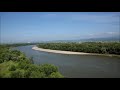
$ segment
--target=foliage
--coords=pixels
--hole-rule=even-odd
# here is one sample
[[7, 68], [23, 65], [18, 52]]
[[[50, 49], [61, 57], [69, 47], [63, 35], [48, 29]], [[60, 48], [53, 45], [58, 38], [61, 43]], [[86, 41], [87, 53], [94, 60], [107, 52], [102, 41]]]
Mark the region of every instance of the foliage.
[[53, 78], [63, 78], [63, 76], [58, 72], [55, 72], [51, 73], [52, 74], [48, 77]]
[[46, 77], [47, 76], [51, 75], [51, 73], [59, 71], [57, 70], [59, 69], [55, 66], [51, 64], [45, 64], [40, 66], [40, 71], [45, 73]]
[[[63, 76], [58, 72], [58, 68], [56, 66], [49, 64], [37, 65], [33, 64], [33, 58], [31, 57], [30, 59], [26, 58], [26, 57], [23, 53], [19, 52], [21, 51], [13, 50], [12, 51], [8, 49], [10, 48], [4, 45], [0, 45], [0, 78], [56, 78], [54, 77], [58, 78], [62, 78]], [[54, 75], [51, 73], [56, 73], [59, 75]]]
[[69, 51], [81, 52], [92, 53], [107, 54], [105, 53], [111, 54], [115, 54], [120, 55], [120, 43], [118, 42], [85, 42], [81, 43], [41, 43], [37, 45], [38, 47], [46, 49], [60, 50]]
[[11, 47], [23, 46], [30, 45], [34, 45], [38, 43], [17, 43], [15, 44], [5, 44], [0, 46]]
[[15, 65], [11, 65], [9, 68], [9, 71], [15, 71], [16, 69]]

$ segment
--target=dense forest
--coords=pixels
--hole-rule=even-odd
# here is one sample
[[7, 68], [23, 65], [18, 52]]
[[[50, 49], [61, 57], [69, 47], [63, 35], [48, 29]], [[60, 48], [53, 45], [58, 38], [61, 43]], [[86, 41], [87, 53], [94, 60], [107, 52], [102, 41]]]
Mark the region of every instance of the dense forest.
[[120, 55], [120, 43], [118, 42], [85, 42], [81, 43], [41, 43], [37, 45], [39, 48], [49, 49], [58, 50], [70, 51], [81, 52], [92, 53], [107, 54], [113, 54]]
[[[36, 45], [38, 43], [18, 43], [14, 44], [3, 44], [3, 46], [12, 47], [22, 46], [31, 45]], [[1, 43], [1, 45], [2, 45], [2, 44]]]
[[58, 70], [58, 67], [55, 66], [51, 64], [46, 64], [36, 65], [32, 63], [34, 63], [32, 58], [27, 58], [24, 53], [19, 52], [21, 51], [14, 50], [10, 50], [10, 47], [13, 45], [0, 45], [0, 78], [63, 78], [63, 77]]

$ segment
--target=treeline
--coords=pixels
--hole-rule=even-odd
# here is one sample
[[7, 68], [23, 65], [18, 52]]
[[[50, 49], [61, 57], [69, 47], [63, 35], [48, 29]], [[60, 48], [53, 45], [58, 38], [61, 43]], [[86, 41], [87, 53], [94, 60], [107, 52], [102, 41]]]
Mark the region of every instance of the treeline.
[[[36, 45], [38, 43], [18, 43], [14, 44], [3, 44], [3, 46], [12, 47], [22, 46], [31, 45]], [[1, 45], [2, 45], [2, 44], [1, 43]]]
[[22, 53], [20, 51], [14, 50], [9, 50], [9, 47], [2, 45], [0, 45], [0, 78], [63, 78], [63, 76], [58, 72], [58, 68], [55, 66], [51, 64], [47, 64], [37, 65], [33, 64], [33, 60], [28, 58]]
[[39, 48], [49, 49], [58, 50], [70, 51], [79, 52], [93, 53], [106, 54], [115, 54], [120, 55], [120, 43], [118, 42], [85, 42], [81, 43], [41, 43], [37, 45]]

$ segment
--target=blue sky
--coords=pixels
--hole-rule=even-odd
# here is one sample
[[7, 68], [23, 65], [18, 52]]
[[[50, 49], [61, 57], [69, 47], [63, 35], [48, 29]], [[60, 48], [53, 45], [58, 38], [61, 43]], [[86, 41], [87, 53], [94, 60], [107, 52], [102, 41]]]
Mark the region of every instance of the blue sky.
[[0, 41], [3, 42], [26, 42], [39, 41], [58, 40], [68, 40], [79, 39], [94, 38], [105, 37], [118, 36], [119, 28], [119, 20], [118, 15], [120, 15], [120, 12], [0, 12], [1, 23], [0, 28]]

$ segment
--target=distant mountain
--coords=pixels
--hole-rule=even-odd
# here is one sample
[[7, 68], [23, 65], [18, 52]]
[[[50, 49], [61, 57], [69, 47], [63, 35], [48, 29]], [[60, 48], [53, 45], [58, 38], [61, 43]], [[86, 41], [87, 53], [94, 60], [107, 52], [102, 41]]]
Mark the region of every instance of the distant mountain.
[[47, 41], [48, 42], [91, 42], [104, 41], [119, 41], [119, 38], [117, 37], [109, 37], [105, 38], [93, 38], [85, 39], [73, 40], [59, 40]]
[[119, 41], [119, 38], [117, 37], [108, 37], [106, 38], [94, 38], [86, 39], [86, 41]]

